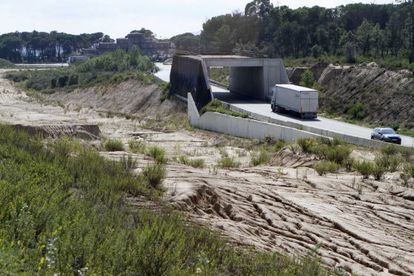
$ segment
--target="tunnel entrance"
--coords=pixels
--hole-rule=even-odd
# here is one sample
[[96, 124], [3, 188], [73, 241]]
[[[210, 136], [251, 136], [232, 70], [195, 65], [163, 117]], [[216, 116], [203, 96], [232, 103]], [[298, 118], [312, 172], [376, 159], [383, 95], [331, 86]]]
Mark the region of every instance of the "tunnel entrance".
[[230, 94], [236, 94], [253, 100], [270, 101], [272, 94], [272, 89], [275, 84], [284, 84], [289, 82], [286, 70], [281, 59], [252, 58], [240, 56], [193, 56], [184, 55], [182, 56], [174, 56], [170, 79], [171, 86], [170, 92], [186, 97], [187, 93], [191, 92], [199, 110], [214, 98], [212, 87], [210, 80], [210, 68], [229, 68], [229, 87]]

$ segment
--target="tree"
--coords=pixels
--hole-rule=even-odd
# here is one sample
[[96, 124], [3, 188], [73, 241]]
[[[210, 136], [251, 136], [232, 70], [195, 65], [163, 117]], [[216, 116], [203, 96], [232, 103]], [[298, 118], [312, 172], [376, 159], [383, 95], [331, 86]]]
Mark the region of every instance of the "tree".
[[373, 31], [374, 27], [372, 23], [365, 19], [362, 23], [358, 28], [356, 33], [357, 37], [358, 44], [359, 46], [362, 50], [363, 55], [369, 55], [370, 53], [371, 48], [373, 44]]
[[311, 72], [308, 68], [301, 76], [301, 78], [300, 85], [305, 87], [312, 88], [314, 87], [316, 82], [315, 81], [312, 71]]

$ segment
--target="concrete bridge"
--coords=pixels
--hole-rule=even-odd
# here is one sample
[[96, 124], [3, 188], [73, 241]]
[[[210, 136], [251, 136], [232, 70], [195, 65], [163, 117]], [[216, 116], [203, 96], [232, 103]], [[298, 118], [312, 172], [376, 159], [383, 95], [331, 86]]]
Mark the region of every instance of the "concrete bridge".
[[230, 67], [230, 84], [229, 88], [230, 92], [254, 99], [259, 100], [268, 100], [271, 98], [272, 87], [276, 84], [289, 83], [286, 70], [281, 59], [252, 58], [241, 56], [212, 56], [203, 55], [199, 56], [193, 55], [178, 55], [173, 57], [173, 62], [170, 77], [170, 92], [185, 97], [190, 92], [199, 110], [214, 98], [211, 87], [209, 73], [211, 67]]

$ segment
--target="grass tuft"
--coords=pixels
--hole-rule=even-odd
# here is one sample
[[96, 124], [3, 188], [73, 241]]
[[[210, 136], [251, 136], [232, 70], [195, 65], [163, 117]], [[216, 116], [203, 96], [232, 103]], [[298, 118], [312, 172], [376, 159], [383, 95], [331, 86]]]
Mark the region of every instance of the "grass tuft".
[[196, 168], [203, 168], [205, 167], [205, 163], [203, 159], [189, 159], [188, 157], [184, 156], [180, 156], [178, 160], [179, 162], [179, 163]]
[[218, 165], [219, 167], [224, 168], [236, 168], [240, 167], [241, 164], [238, 162], [234, 160], [234, 158], [228, 156], [224, 156], [219, 160]]
[[152, 147], [148, 147], [145, 151], [145, 154], [153, 158], [157, 164], [163, 164], [167, 163], [166, 153], [164, 149], [159, 147], [154, 146], [150, 146]]
[[321, 176], [325, 175], [328, 173], [333, 173], [337, 172], [340, 167], [338, 164], [330, 161], [323, 161], [315, 164], [314, 167], [315, 171]]
[[110, 139], [112, 140], [107, 140], [104, 144], [104, 146], [105, 150], [111, 152], [120, 151], [124, 151], [125, 149], [123, 144], [122, 141], [118, 140], [114, 140]]

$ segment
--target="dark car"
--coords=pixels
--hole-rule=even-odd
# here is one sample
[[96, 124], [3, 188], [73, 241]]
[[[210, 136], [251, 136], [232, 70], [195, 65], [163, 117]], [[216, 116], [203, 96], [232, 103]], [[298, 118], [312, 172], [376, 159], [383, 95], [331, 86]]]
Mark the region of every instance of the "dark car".
[[372, 133], [371, 135], [371, 139], [380, 140], [386, 142], [398, 144], [401, 144], [402, 139], [401, 138], [399, 135], [395, 133], [395, 131], [391, 128], [375, 128]]

